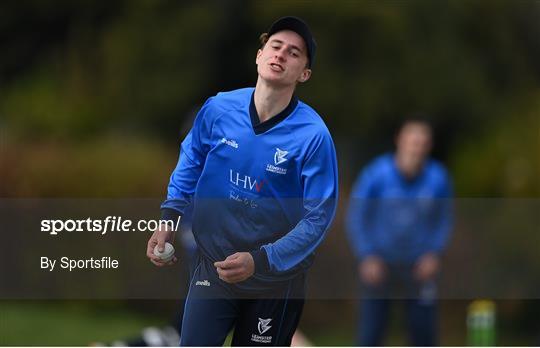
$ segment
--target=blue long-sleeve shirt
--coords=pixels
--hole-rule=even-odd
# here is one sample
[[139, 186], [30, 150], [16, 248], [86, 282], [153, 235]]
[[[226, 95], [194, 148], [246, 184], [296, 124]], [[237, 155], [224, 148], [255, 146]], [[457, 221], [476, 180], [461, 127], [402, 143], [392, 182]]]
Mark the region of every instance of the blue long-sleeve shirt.
[[385, 154], [375, 159], [359, 174], [351, 194], [347, 218], [347, 231], [354, 253], [359, 259], [372, 255], [380, 256], [388, 262], [413, 262], [420, 256], [428, 252], [439, 253], [445, 248], [452, 225], [451, 201], [452, 191], [449, 177], [443, 166], [435, 160], [428, 160], [421, 171], [415, 178], [407, 179], [400, 172], [396, 165], [394, 154]]
[[336, 154], [331, 136], [319, 115], [310, 107], [294, 98], [284, 111], [267, 121], [260, 123], [253, 99], [254, 88], [247, 88], [230, 92], [220, 93], [206, 102], [198, 113], [192, 129], [182, 143], [179, 161], [171, 176], [167, 198], [162, 205], [163, 218], [171, 218], [182, 213], [193, 198], [193, 232], [199, 248], [204, 255], [213, 261], [219, 261], [236, 252], [243, 251], [252, 252], [256, 267], [255, 280], [284, 280], [311, 265], [315, 248], [320, 244], [335, 214], [338, 188]]

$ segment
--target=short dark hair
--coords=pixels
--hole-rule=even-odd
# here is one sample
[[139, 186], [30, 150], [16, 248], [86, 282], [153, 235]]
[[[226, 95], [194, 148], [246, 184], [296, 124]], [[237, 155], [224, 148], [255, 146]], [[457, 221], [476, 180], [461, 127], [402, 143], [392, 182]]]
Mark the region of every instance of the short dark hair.
[[269, 34], [265, 32], [266, 33], [262, 33], [259, 37], [259, 39], [261, 46], [262, 49], [266, 44], [267, 43], [269, 38]]
[[400, 124], [395, 133], [395, 137], [399, 136], [405, 127], [415, 124], [418, 125], [423, 126], [428, 129], [433, 137], [434, 130], [432, 124], [428, 118], [426, 113], [417, 112], [408, 115]]

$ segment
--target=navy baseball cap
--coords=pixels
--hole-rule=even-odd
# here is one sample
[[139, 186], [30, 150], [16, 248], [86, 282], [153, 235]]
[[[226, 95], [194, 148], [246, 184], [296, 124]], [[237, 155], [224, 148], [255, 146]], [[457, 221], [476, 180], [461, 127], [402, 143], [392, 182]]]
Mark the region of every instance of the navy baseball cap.
[[291, 16], [286, 16], [288, 17], [283, 17], [277, 20], [272, 24], [268, 30], [268, 35], [269, 37], [278, 32], [284, 30], [290, 30], [296, 33], [302, 37], [305, 43], [307, 49], [308, 63], [309, 68], [311, 68], [313, 64], [315, 57], [316, 47], [316, 43], [310, 30], [308, 26], [304, 21], [297, 17]]

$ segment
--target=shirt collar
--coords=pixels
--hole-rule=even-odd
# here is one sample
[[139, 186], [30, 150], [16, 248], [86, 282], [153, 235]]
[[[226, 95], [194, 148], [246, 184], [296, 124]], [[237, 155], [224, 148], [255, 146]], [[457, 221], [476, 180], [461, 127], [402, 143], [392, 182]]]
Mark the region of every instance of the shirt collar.
[[285, 109], [278, 114], [271, 118], [263, 122], [261, 122], [255, 106], [254, 99], [254, 93], [253, 91], [251, 98], [249, 109], [250, 117], [252, 126], [255, 133], [257, 135], [261, 134], [267, 131], [282, 121], [290, 115], [295, 109], [298, 104], [298, 98], [293, 95], [290, 102]]

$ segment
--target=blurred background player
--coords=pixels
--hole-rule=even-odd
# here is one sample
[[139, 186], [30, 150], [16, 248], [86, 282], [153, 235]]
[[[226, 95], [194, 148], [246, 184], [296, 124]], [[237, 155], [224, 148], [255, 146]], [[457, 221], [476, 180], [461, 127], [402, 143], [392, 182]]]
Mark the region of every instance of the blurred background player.
[[432, 130], [430, 125], [422, 120], [407, 120], [401, 126], [395, 139], [396, 151], [376, 158], [363, 169], [357, 179], [352, 191], [347, 219], [347, 231], [354, 253], [358, 260], [358, 271], [362, 291], [357, 343], [364, 346], [374, 346], [382, 344], [388, 319], [390, 300], [394, 298], [404, 298], [407, 314], [406, 322], [411, 346], [437, 345], [436, 320], [436, 280], [440, 267], [440, 257], [446, 245], [451, 227], [450, 198], [452, 194], [450, 179], [443, 165], [428, 157], [432, 146]]

